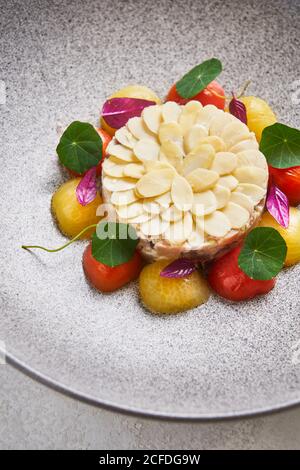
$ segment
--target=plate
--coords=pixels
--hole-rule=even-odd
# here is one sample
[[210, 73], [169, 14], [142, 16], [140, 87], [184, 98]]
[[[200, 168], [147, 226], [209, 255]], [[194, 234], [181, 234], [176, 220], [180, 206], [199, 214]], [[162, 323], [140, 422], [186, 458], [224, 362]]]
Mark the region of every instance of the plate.
[[1, 116], [1, 320], [0, 340], [6, 348], [8, 361], [51, 386], [91, 403], [122, 411], [175, 419], [209, 419], [247, 415], [281, 408], [300, 402], [300, 386], [299, 265], [280, 274], [276, 288], [268, 296], [241, 304], [230, 303], [213, 296], [207, 305], [177, 316], [154, 316], [145, 311], [139, 303], [136, 285], [131, 285], [111, 295], [102, 295], [91, 289], [82, 273], [81, 260], [84, 243], [79, 242], [63, 252], [55, 254], [25, 252], [20, 247], [22, 243], [37, 243], [52, 247], [60, 246], [65, 240], [54, 224], [49, 210], [52, 193], [67, 176], [58, 165], [55, 150], [61, 131], [73, 120], [97, 122], [101, 105], [109, 94], [128, 83], [146, 84], [163, 97], [170, 85], [192, 66], [211, 56], [220, 57], [225, 67], [221, 79], [227, 90], [238, 89], [245, 80], [252, 78], [251, 93], [264, 97], [274, 107], [281, 121], [296, 127], [300, 117], [299, 82], [300, 71], [298, 22], [300, 10], [296, 3], [275, 1], [270, 5], [254, 0], [249, 8], [248, 2], [200, 2], [184, 1], [140, 2], [58, 2], [30, 2], [30, 6], [7, 4], [1, 15], [3, 52], [1, 56], [2, 91], [6, 88], [6, 104], [2, 93]]

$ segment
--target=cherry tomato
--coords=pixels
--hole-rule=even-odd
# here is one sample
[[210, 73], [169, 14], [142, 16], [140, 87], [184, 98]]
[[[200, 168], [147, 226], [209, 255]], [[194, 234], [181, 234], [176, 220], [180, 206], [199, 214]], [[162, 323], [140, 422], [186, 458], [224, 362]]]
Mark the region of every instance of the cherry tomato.
[[300, 166], [297, 166], [285, 169], [279, 169], [269, 166], [269, 171], [273, 182], [279, 189], [285, 193], [289, 201], [292, 206], [298, 206], [300, 203]]
[[117, 290], [131, 281], [137, 279], [143, 266], [143, 262], [140, 253], [136, 251], [131, 260], [125, 263], [115, 267], [109, 267], [96, 260], [92, 255], [91, 243], [86, 248], [83, 255], [83, 268], [86, 275], [91, 284], [98, 290], [102, 292], [111, 292]]
[[233, 301], [240, 301], [250, 299], [258, 295], [266, 294], [268, 292], [275, 286], [275, 279], [268, 280], [264, 281], [260, 280], [254, 280], [248, 277], [238, 266], [238, 259], [241, 248], [240, 245], [220, 258], [214, 261], [210, 267], [208, 275], [208, 281], [211, 286], [220, 296]]
[[209, 104], [214, 105], [220, 109], [224, 110], [225, 106], [225, 94], [224, 90], [218, 82], [212, 81], [204, 90], [199, 93], [194, 97], [190, 99], [186, 99], [181, 97], [178, 93], [176, 89], [176, 84], [173, 85], [169, 91], [165, 101], [174, 101], [180, 104], [185, 104], [189, 101], [194, 100], [198, 101], [204, 106]]
[[[96, 129], [100, 136], [102, 140], [103, 156], [97, 166], [97, 176], [100, 176], [102, 169], [103, 160], [105, 159], [106, 155], [106, 149], [108, 145], [112, 138], [106, 131], [101, 128], [96, 128]], [[67, 168], [67, 170], [70, 175], [70, 176], [74, 177], [83, 176]]]

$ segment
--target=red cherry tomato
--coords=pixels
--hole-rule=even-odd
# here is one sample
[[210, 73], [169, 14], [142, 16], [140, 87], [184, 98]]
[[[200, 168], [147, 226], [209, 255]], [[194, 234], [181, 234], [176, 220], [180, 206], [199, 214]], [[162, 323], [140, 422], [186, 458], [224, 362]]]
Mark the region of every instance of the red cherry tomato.
[[[102, 171], [102, 166], [104, 158], [105, 160], [106, 154], [106, 149], [108, 145], [112, 138], [108, 133], [101, 128], [96, 128], [96, 129], [100, 136], [102, 140], [103, 156], [103, 157], [98, 164], [96, 168], [97, 176], [100, 176]], [[70, 176], [74, 177], [83, 176], [67, 168], [67, 170], [70, 175]]]
[[143, 266], [143, 262], [140, 253], [136, 251], [131, 260], [121, 265], [114, 267], [107, 266], [97, 261], [92, 255], [91, 243], [86, 248], [83, 255], [83, 269], [89, 281], [94, 287], [102, 292], [111, 292], [116, 290], [138, 277]]
[[174, 101], [180, 104], [185, 104], [189, 101], [194, 100], [198, 101], [204, 106], [210, 104], [214, 105], [220, 109], [224, 110], [225, 106], [225, 94], [224, 90], [221, 86], [217, 81], [212, 81], [204, 90], [199, 93], [194, 97], [190, 99], [186, 99], [181, 97], [178, 93], [176, 89], [176, 84], [173, 85], [169, 91], [165, 101]]
[[279, 169], [269, 166], [269, 171], [273, 182], [279, 189], [285, 193], [289, 201], [292, 206], [298, 206], [300, 203], [300, 166], [297, 166], [285, 169]]
[[208, 276], [208, 280], [211, 286], [220, 296], [233, 301], [240, 301], [250, 299], [258, 295], [266, 294], [268, 292], [275, 286], [275, 279], [264, 281], [251, 279], [239, 268], [238, 263], [239, 254], [241, 250], [241, 246], [239, 246], [213, 262], [209, 270]]

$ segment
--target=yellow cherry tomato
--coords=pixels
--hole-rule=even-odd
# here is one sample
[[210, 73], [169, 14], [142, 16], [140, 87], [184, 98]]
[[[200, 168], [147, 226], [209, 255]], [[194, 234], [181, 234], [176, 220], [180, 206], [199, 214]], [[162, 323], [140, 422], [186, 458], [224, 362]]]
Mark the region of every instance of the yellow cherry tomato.
[[[132, 98], [143, 99], [153, 101], [158, 104], [162, 103], [161, 102], [160, 98], [150, 89], [148, 87], [140, 85], [130, 85], [119, 90], [112, 94], [109, 98]], [[106, 123], [105, 119], [101, 117], [101, 127], [108, 133], [112, 136], [115, 134], [116, 129], [112, 128]]]
[[[97, 208], [102, 203], [102, 199], [98, 193], [96, 197], [93, 201], [85, 206], [83, 206], [77, 201], [76, 194], [76, 188], [81, 179], [82, 178], [76, 178], [68, 181], [60, 186], [58, 190], [53, 194], [51, 205], [53, 215], [56, 220], [61, 232], [70, 238], [72, 238], [89, 225], [98, 223], [101, 217], [96, 215]], [[90, 238], [95, 229], [92, 229], [83, 234], [82, 239]]]
[[268, 104], [262, 99], [258, 97], [252, 96], [245, 96], [238, 99], [244, 103], [247, 113], [247, 124], [250, 130], [254, 132], [256, 136], [258, 142], [260, 142], [262, 133], [265, 127], [267, 127], [273, 124], [277, 121], [276, 116]]
[[276, 229], [281, 235], [284, 239], [287, 245], [287, 254], [285, 262], [285, 265], [288, 266], [294, 265], [300, 261], [300, 210], [294, 207], [290, 207], [290, 221], [288, 229], [283, 227], [272, 217], [272, 215], [267, 212], [264, 213], [261, 220], [259, 225], [265, 227], [272, 227]]
[[206, 302], [209, 298], [210, 294], [210, 290], [206, 281], [198, 271], [195, 271], [187, 277], [179, 279], [172, 278], [165, 278], [160, 276], [161, 270], [170, 263], [170, 260], [160, 260], [148, 265], [144, 267], [140, 275], [139, 282], [139, 287], [141, 299], [145, 307], [149, 309], [152, 313], [169, 314], [181, 312], [198, 306]]

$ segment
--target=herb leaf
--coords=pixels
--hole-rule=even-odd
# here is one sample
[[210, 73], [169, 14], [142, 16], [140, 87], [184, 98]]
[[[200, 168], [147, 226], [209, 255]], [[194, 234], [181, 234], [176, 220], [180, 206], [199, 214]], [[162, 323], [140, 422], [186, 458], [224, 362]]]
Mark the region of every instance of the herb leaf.
[[138, 241], [136, 233], [132, 226], [122, 223], [102, 221], [97, 225], [97, 229], [92, 238], [92, 256], [98, 261], [110, 267], [114, 267], [127, 262], [131, 259], [135, 251]]
[[240, 253], [238, 260], [239, 267], [251, 278], [257, 280], [269, 280], [275, 277], [282, 268], [286, 257], [287, 249], [286, 243], [285, 241], [278, 231], [270, 227], [257, 227], [249, 233], [245, 240], [244, 245]]
[[280, 123], [276, 123], [263, 129], [262, 138], [260, 144], [260, 150], [265, 156], [269, 164], [275, 168], [288, 168], [300, 165], [300, 132], [299, 130]]
[[289, 201], [286, 195], [276, 186], [272, 185], [269, 190], [267, 198], [266, 205], [268, 211], [274, 218], [279, 224], [285, 228], [288, 228], [289, 224], [290, 214], [289, 205]]
[[193, 68], [176, 83], [176, 89], [179, 95], [183, 98], [187, 99], [195, 97], [199, 93], [206, 88], [208, 84], [212, 82], [222, 71], [222, 65], [220, 61], [215, 58], [207, 60]]
[[242, 122], [246, 124], [247, 124], [247, 113], [246, 108], [243, 102], [234, 97], [233, 97], [229, 104], [229, 110], [232, 115], [233, 115]]
[[98, 164], [102, 157], [102, 139], [94, 127], [89, 123], [74, 121], [66, 129], [61, 138], [56, 150], [60, 161], [65, 167], [79, 174], [82, 174], [89, 169]]
[[96, 198], [97, 194], [97, 186], [96, 167], [91, 167], [85, 174], [82, 178], [76, 188], [76, 196], [79, 203], [83, 206], [85, 206], [90, 203]]
[[151, 106], [157, 104], [153, 101], [148, 100], [133, 98], [111, 98], [104, 103], [102, 110], [102, 116], [105, 120], [107, 124], [115, 129], [118, 129], [126, 124], [130, 118], [135, 117], [139, 117], [145, 107]]
[[169, 278], [183, 278], [187, 277], [198, 268], [197, 267], [196, 262], [189, 259], [184, 258], [180, 258], [172, 262], [168, 265], [160, 272], [160, 276], [162, 277]]

